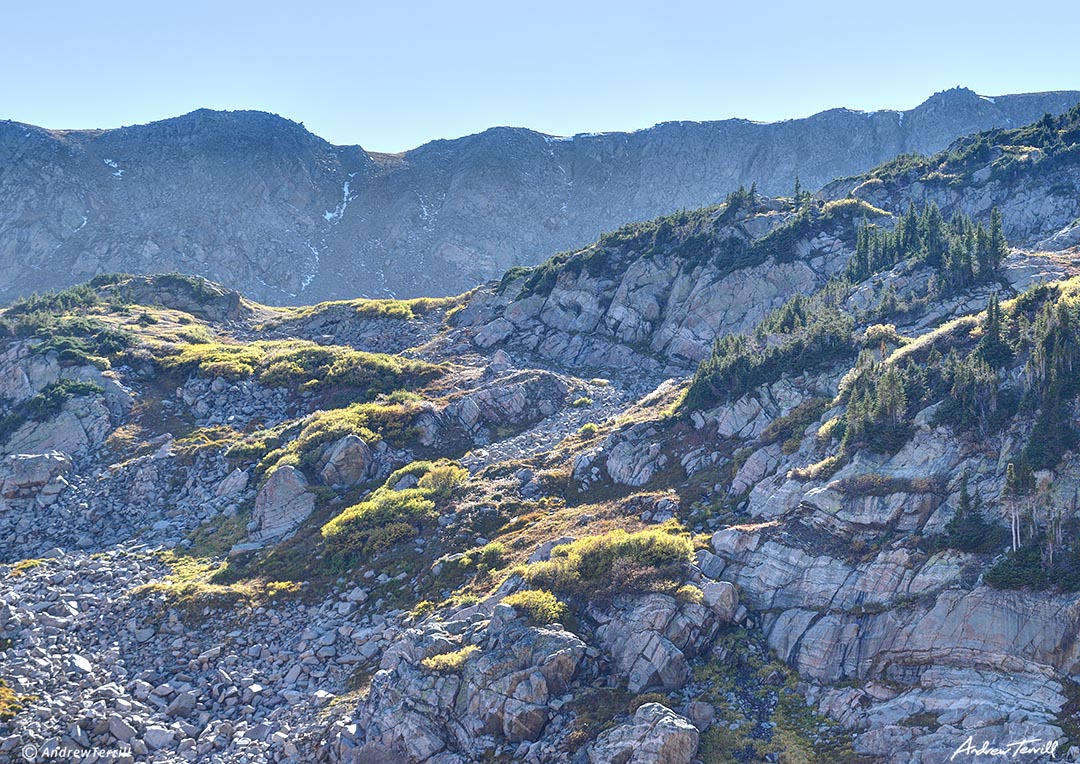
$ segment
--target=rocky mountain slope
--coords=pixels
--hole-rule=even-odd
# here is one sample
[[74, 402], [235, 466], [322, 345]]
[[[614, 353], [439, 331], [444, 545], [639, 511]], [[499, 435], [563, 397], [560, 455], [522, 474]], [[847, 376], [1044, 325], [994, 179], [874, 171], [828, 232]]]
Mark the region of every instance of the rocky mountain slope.
[[273, 304], [297, 304], [332, 298], [440, 295], [460, 292], [499, 275], [511, 266], [534, 264], [556, 252], [579, 247], [625, 223], [719, 202], [732, 190], [755, 183], [763, 193], [789, 193], [797, 175], [805, 188], [816, 188], [834, 178], [861, 172], [904, 152], [931, 153], [974, 131], [1027, 124], [1046, 112], [1061, 113], [1080, 100], [1076, 91], [983, 98], [964, 88], [939, 93], [910, 111], [861, 112], [838, 108], [806, 118], [765, 125], [744, 120], [666, 123], [642, 131], [557, 138], [522, 129], [496, 128], [457, 140], [437, 141], [395, 156], [330, 145], [295, 123], [264, 113], [201, 111], [148, 125], [101, 131], [57, 131], [10, 122], [0, 123], [0, 300], [71, 285], [105, 272], [178, 272], [199, 274]]
[[1068, 256], [1009, 251], [998, 216], [947, 219], [932, 205], [898, 216], [857, 199], [765, 198], [738, 192], [719, 205], [623, 228], [585, 248], [450, 299], [338, 301], [300, 308], [268, 308], [199, 278], [116, 276], [11, 305], [0, 317], [0, 577], [0, 753], [68, 747], [125, 749], [128, 761], [680, 764], [771, 761], [942, 762], [965, 742], [1034, 740], [1017, 761], [1048, 761], [1080, 740], [1077, 694], [1080, 567], [1075, 364], [1080, 287]]
[[1062, 251], [1080, 245], [1080, 153], [1076, 150], [1080, 127], [1080, 110], [1074, 108], [1056, 117], [1045, 117], [1032, 124], [1010, 129], [1002, 128], [963, 137], [943, 151], [928, 157], [904, 155], [859, 176], [837, 180], [822, 189], [823, 198], [835, 199], [853, 196], [894, 212], [902, 212], [907, 206], [934, 203], [947, 214], [958, 212], [985, 217], [996, 206], [1004, 214], [1007, 236], [1017, 244], [1045, 251]]

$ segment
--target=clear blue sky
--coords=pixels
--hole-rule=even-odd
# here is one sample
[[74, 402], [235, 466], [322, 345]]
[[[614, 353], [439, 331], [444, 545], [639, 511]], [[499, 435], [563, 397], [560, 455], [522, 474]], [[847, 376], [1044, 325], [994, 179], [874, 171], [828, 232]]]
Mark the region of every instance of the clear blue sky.
[[525, 126], [555, 134], [644, 128], [664, 120], [745, 117], [764, 121], [803, 116], [837, 105], [864, 109], [912, 107], [935, 91], [962, 84], [984, 94], [1080, 88], [1076, 43], [1080, 4], [1073, 2], [848, 2], [602, 1], [525, 3], [449, 0], [438, 2], [295, 2], [56, 0], [50, 3], [6, 2], [0, 18], [0, 47], [6, 67], [0, 82], [0, 117], [56, 128], [113, 127], [179, 115], [200, 107], [267, 110], [294, 119], [333, 143], [357, 143], [371, 150], [399, 151], [435, 138], [461, 136], [495, 125]]

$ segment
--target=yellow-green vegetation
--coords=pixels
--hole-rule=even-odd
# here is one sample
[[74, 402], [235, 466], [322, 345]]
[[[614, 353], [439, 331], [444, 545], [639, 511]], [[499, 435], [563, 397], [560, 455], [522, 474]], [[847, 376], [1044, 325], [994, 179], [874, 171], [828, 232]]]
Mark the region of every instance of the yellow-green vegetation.
[[214, 450], [225, 449], [239, 442], [243, 437], [242, 433], [231, 427], [223, 425], [197, 428], [190, 433], [176, 440], [173, 447], [176, 452], [183, 455], [193, 455], [199, 451], [207, 449]]
[[585, 424], [584, 424], [579, 428], [578, 433], [582, 438], [591, 438], [596, 435], [600, 427], [595, 423], [590, 422]]
[[455, 305], [460, 298], [456, 297], [434, 298], [423, 297], [408, 299], [365, 299], [330, 301], [302, 307], [281, 309], [285, 313], [287, 318], [307, 319], [335, 309], [352, 309], [359, 318], [385, 318], [403, 320], [411, 320], [425, 315], [431, 311]]
[[380, 317], [410, 320], [424, 315], [434, 310], [453, 305], [458, 299], [454, 297], [438, 298], [422, 297], [404, 300], [360, 300], [356, 302], [356, 312], [359, 317]]
[[245, 540], [248, 534], [246, 525], [251, 515], [237, 514], [232, 517], [227, 517], [223, 514], [216, 516], [196, 529], [189, 537], [192, 544], [185, 553], [195, 558], [219, 556], [227, 554], [234, 545]]
[[190, 343], [163, 349], [160, 362], [164, 368], [196, 372], [202, 375], [237, 380], [255, 376], [265, 385], [317, 391], [345, 387], [372, 395], [405, 387], [416, 386], [433, 379], [441, 373], [439, 367], [432, 364], [379, 353], [368, 353], [344, 346], [320, 345], [306, 340], [278, 340], [278, 341]]
[[507, 550], [503, 543], [494, 541], [464, 554], [457, 562], [457, 568], [464, 572], [473, 572], [482, 575], [506, 565]]
[[45, 560], [39, 560], [35, 557], [28, 560], [20, 560], [13, 565], [8, 573], [9, 576], [20, 576], [25, 575], [27, 571], [32, 571], [32, 569], [44, 564]]
[[409, 612], [410, 616], [416, 619], [420, 619], [430, 615], [436, 611], [437, 607], [436, 603], [430, 600], [422, 600], [415, 605]]
[[[463, 483], [468, 471], [449, 463], [416, 462], [395, 472], [368, 499], [347, 508], [322, 527], [322, 535], [326, 542], [328, 553], [343, 565], [355, 562], [358, 555], [373, 556], [417, 534], [425, 521], [435, 516], [437, 503], [449, 499], [455, 488]], [[394, 486], [408, 474], [419, 478], [415, 487], [397, 490]]]
[[32, 696], [20, 695], [16, 693], [0, 678], [0, 721], [6, 721], [12, 719], [23, 707], [25, 703], [33, 699]]
[[469, 474], [467, 470], [456, 465], [450, 464], [439, 464], [431, 467], [418, 479], [418, 488], [429, 491], [434, 498], [448, 498], [453, 490], [464, 483], [467, 479]]
[[30, 558], [19, 561], [12, 565], [8, 573], [9, 576], [22, 576], [28, 571], [40, 566], [44, 563], [44, 559]]
[[838, 455], [834, 455], [825, 458], [813, 464], [806, 467], [802, 467], [791, 470], [789, 474], [792, 478], [800, 480], [822, 480], [828, 478], [842, 466], [844, 460], [842, 456]]
[[701, 604], [704, 600], [704, 596], [702, 590], [698, 587], [692, 584], [685, 584], [676, 590], [675, 595], [680, 601], [695, 604]]
[[571, 406], [576, 407], [585, 407], [589, 406], [593, 404], [593, 399], [587, 396], [580, 396], [574, 400], [571, 404]]
[[613, 596], [623, 592], [644, 591], [675, 591], [684, 577], [693, 551], [692, 542], [678, 524], [670, 523], [660, 527], [632, 533], [616, 530], [597, 536], [586, 537], [554, 548], [548, 561], [534, 563], [525, 568], [525, 580], [534, 587], [585, 600]]
[[824, 444], [839, 436], [844, 432], [842, 426], [843, 420], [840, 416], [835, 416], [823, 423], [818, 429], [816, 435], [817, 440]]
[[471, 654], [478, 650], [477, 645], [468, 645], [458, 650], [428, 657], [421, 660], [421, 665], [425, 670], [442, 673], [456, 673], [462, 670], [466, 661]]
[[[357, 435], [371, 446], [383, 440], [395, 445], [403, 443], [412, 437], [411, 422], [422, 409], [421, 404], [413, 402], [399, 403], [357, 403], [341, 408], [318, 410], [296, 424], [256, 432], [230, 449], [227, 456], [241, 458], [260, 458], [258, 472], [268, 474], [279, 466], [292, 465], [309, 472], [313, 470], [325, 446], [349, 434]], [[296, 435], [285, 442], [295, 428]]]
[[207, 608], [213, 609], [243, 604], [250, 607], [258, 606], [279, 595], [298, 592], [302, 586], [296, 581], [268, 581], [261, 579], [252, 579], [230, 584], [214, 583], [214, 578], [225, 570], [227, 564], [211, 558], [189, 556], [166, 550], [158, 555], [171, 571], [163, 580], [146, 584], [136, 589], [135, 593], [164, 595], [168, 604], [193, 615]]
[[534, 624], [546, 624], [561, 621], [566, 613], [566, 605], [550, 592], [542, 589], [529, 589], [516, 592], [503, 598], [502, 602], [525, 614]]

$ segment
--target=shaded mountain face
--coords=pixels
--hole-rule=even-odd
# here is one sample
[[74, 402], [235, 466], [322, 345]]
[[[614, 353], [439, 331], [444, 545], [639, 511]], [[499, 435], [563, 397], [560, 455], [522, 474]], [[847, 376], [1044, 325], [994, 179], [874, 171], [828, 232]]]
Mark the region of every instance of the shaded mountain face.
[[1060, 113], [1080, 101], [1080, 92], [1061, 92], [983, 98], [964, 88], [937, 94], [912, 110], [867, 112], [835, 109], [803, 119], [767, 124], [739, 120], [665, 123], [643, 131], [555, 138], [524, 129], [498, 128], [455, 140], [436, 141], [396, 156], [330, 145], [293, 122], [260, 112], [198, 112], [148, 125], [104, 131], [55, 131], [9, 122], [0, 124], [0, 299], [70, 285], [103, 272], [182, 272], [204, 275], [268, 303], [293, 304], [344, 297], [446, 295], [466, 290], [516, 265], [537, 263], [554, 252], [579, 247], [624, 223], [719, 202], [738, 186], [756, 183], [763, 193], [789, 193], [796, 175], [807, 189], [866, 170], [903, 152], [931, 153], [972, 132], [1029, 123], [1047, 112]]

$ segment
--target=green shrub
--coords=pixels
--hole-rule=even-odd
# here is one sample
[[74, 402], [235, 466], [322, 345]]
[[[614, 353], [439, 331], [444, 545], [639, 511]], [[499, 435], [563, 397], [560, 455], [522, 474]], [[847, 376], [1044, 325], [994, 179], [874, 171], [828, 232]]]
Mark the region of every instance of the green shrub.
[[421, 660], [421, 666], [426, 670], [441, 673], [459, 673], [463, 668], [465, 663], [470, 655], [479, 649], [476, 645], [468, 645], [456, 651], [428, 657]]
[[373, 494], [371, 498], [348, 508], [323, 526], [323, 534], [326, 539], [334, 542], [334, 546], [342, 546], [354, 549], [363, 547], [374, 532], [380, 531], [392, 524], [401, 524], [417, 522], [423, 518], [434, 514], [435, 506], [427, 491], [419, 488], [411, 488], [398, 491], [381, 489]]
[[[360, 555], [373, 556], [385, 551], [405, 540], [415, 537], [424, 524], [436, 516], [437, 501], [445, 500], [449, 494], [441, 492], [444, 485], [439, 481], [424, 483], [424, 478], [433, 471], [442, 471], [452, 465], [418, 462], [392, 474], [385, 483], [364, 500], [347, 508], [322, 526], [321, 533], [326, 545], [328, 556], [341, 567], [356, 563]], [[401, 478], [408, 474], [419, 474], [420, 482], [416, 487], [397, 490], [393, 488]], [[479, 550], [480, 555], [491, 561], [501, 557], [505, 550], [498, 544]]]
[[437, 607], [435, 603], [429, 600], [424, 600], [417, 603], [410, 611], [410, 615], [415, 619], [420, 619], [432, 614], [436, 611]]
[[946, 546], [970, 553], [989, 553], [999, 550], [1007, 541], [1007, 531], [987, 521], [983, 518], [981, 497], [977, 494], [973, 498], [968, 489], [968, 481], [966, 475], [962, 478], [959, 505], [957, 510], [946, 526], [942, 541]]
[[593, 404], [593, 399], [589, 397], [585, 396], [581, 396], [574, 400], [571, 404], [571, 406], [576, 407], [585, 407], [589, 406]]
[[548, 591], [539, 589], [529, 589], [514, 593], [504, 598], [502, 602], [525, 614], [534, 623], [539, 625], [562, 621], [566, 613], [566, 605], [557, 599], [555, 595]]
[[855, 355], [853, 321], [850, 317], [834, 308], [815, 305], [808, 297], [796, 296], [764, 320], [752, 335], [729, 334], [719, 337], [715, 342], [710, 356], [702, 361], [695, 372], [684, 400], [684, 406], [691, 410], [705, 409], [723, 402], [735, 400], [758, 386], [776, 381], [786, 374], [797, 374]]
[[605, 598], [623, 592], [652, 591], [674, 591], [686, 573], [693, 550], [689, 538], [667, 527], [633, 533], [617, 530], [598, 536], [587, 537], [554, 548], [548, 561], [535, 563], [525, 568], [525, 579], [533, 587], [583, 599]]
[[370, 396], [399, 390], [432, 380], [441, 373], [439, 367], [425, 362], [377, 353], [369, 353], [342, 346], [321, 345], [303, 340], [279, 340], [244, 343], [202, 342], [182, 345], [164, 350], [159, 359], [164, 368], [198, 373], [203, 376], [219, 376], [233, 380], [257, 376], [260, 382], [268, 386], [343, 393], [351, 391]]
[[1051, 581], [1043, 564], [1041, 546], [1035, 543], [1028, 543], [1015, 551], [1011, 551], [985, 573], [983, 579], [986, 584], [997, 589], [1008, 589], [1029, 588], [1037, 590], [1044, 590], [1051, 586]]
[[6, 416], [0, 417], [0, 442], [4, 441], [27, 421], [45, 421], [59, 413], [67, 401], [76, 397], [97, 395], [103, 392], [103, 388], [94, 383], [65, 379], [52, 383]]
[[683, 602], [694, 604], [701, 604], [704, 600], [704, 594], [700, 588], [691, 584], [685, 584], [675, 591], [676, 598]]
[[261, 446], [269, 450], [263, 451], [258, 471], [264, 474], [271, 472], [277, 466], [288, 463], [298, 466], [312, 477], [326, 446], [346, 435], [356, 435], [372, 446], [383, 440], [395, 445], [403, 443], [412, 437], [411, 422], [421, 408], [416, 404], [355, 403], [344, 408], [319, 410], [300, 421], [295, 430], [296, 436], [282, 445], [286, 432], [284, 428], [256, 433], [230, 451], [230, 456], [257, 455]]
[[596, 435], [599, 428], [596, 423], [589, 422], [581, 426], [578, 431], [579, 435], [585, 438], [590, 438]]
[[489, 570], [498, 568], [506, 563], [506, 552], [505, 545], [500, 542], [494, 541], [488, 543], [477, 552], [475, 556], [476, 564], [483, 565]]
[[443, 499], [447, 498], [453, 493], [454, 489], [464, 484], [469, 475], [468, 470], [454, 465], [447, 464], [433, 467], [420, 477], [418, 484], [420, 488], [428, 490], [433, 497]]

